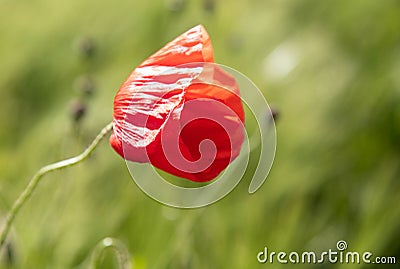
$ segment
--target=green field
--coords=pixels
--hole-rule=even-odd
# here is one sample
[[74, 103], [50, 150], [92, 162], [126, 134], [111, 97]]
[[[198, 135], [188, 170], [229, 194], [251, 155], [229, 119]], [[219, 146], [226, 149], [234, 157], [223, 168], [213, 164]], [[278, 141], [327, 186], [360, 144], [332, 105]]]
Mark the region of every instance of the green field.
[[[184, 210], [164, 206], [146, 196], [133, 182], [123, 159], [104, 141], [89, 160], [77, 166], [47, 175], [27, 204], [16, 217], [6, 251], [2, 253], [0, 268], [88, 268], [90, 257], [97, 243], [109, 236], [121, 241], [130, 253], [133, 268], [175, 269], [266, 268], [399, 268], [400, 254], [400, 2], [393, 0], [318, 1], [208, 0], [100, 1], [0, 0], [0, 218], [4, 217], [33, 174], [43, 165], [79, 154], [112, 118], [114, 95], [123, 81], [138, 64], [169, 41], [193, 26], [203, 23], [212, 39], [216, 62], [235, 68], [248, 76], [262, 91], [269, 104], [280, 112], [277, 128], [277, 148], [275, 161], [269, 177], [260, 190], [250, 196], [247, 191], [250, 180], [247, 176], [233, 192], [217, 203], [200, 209]], [[272, 251], [314, 251], [318, 253], [335, 248], [338, 240], [346, 240], [349, 251], [370, 252], [377, 256], [395, 256], [398, 265], [356, 264], [259, 264], [256, 254], [266, 247]], [[112, 251], [107, 250], [97, 268], [117, 268]], [[83, 106], [86, 112], [77, 123], [72, 113]]]

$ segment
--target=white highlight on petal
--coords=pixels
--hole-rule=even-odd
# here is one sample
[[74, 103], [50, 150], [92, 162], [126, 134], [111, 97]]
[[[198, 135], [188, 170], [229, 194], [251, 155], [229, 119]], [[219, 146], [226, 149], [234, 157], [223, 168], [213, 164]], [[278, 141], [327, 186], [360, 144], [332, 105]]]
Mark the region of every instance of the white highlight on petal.
[[[155, 138], [163, 127], [170, 116], [174, 117], [178, 117], [182, 109], [177, 109], [182, 102], [184, 95], [184, 90], [203, 72], [203, 67], [183, 68], [167, 66], [147, 66], [135, 68], [135, 80], [129, 85], [129, 89], [132, 93], [130, 103], [124, 110], [125, 115], [125, 119], [121, 120], [114, 120], [114, 134], [122, 141], [134, 147], [144, 147], [150, 144]], [[147, 120], [152, 117], [162, 120], [161, 126], [154, 126], [153, 130], [146, 126]], [[170, 82], [162, 81], [165, 79]], [[125, 120], [127, 118], [133, 120]]]

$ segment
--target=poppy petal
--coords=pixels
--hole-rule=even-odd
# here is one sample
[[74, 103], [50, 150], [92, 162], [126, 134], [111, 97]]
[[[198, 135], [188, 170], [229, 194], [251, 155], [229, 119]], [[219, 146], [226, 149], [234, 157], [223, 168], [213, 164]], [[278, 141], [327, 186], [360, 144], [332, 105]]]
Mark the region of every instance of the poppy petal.
[[[113, 148], [125, 159], [136, 162], [149, 162], [156, 167], [177, 176], [196, 181], [207, 181], [216, 177], [239, 154], [244, 137], [243, 132], [244, 113], [237, 84], [234, 78], [220, 68], [204, 63], [213, 62], [213, 52], [209, 36], [203, 26], [199, 25], [191, 29], [168, 44], [151, 56], [135, 69], [119, 89], [114, 101], [114, 129], [110, 141]], [[203, 83], [211, 80], [218, 85]], [[213, 143], [203, 143], [205, 141]]]

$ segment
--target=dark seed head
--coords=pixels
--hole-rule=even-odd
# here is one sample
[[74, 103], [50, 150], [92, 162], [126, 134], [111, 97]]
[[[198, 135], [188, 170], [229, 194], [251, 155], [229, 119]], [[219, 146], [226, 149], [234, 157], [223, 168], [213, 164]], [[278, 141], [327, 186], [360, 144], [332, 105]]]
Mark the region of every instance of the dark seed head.
[[80, 76], [82, 77], [78, 77], [74, 82], [74, 85], [78, 92], [79, 92], [87, 96], [91, 96], [95, 92], [96, 86], [93, 80], [90, 76]]
[[217, 1], [213, 0], [203, 0], [203, 6], [204, 10], [210, 13], [213, 13], [215, 9], [215, 2]]
[[271, 107], [270, 110], [271, 108], [272, 118], [273, 118], [276, 123], [278, 119], [279, 119], [280, 115], [280, 110], [275, 107]]
[[92, 38], [88, 37], [80, 37], [76, 39], [75, 44], [76, 49], [78, 53], [84, 57], [89, 58], [93, 56], [95, 52], [95, 43]]
[[69, 108], [71, 117], [74, 122], [79, 122], [85, 116], [87, 108], [85, 104], [81, 101], [79, 100], [75, 100], [73, 101], [72, 101]]
[[170, 11], [177, 12], [182, 10], [183, 9], [185, 4], [185, 0], [166, 0], [166, 6]]

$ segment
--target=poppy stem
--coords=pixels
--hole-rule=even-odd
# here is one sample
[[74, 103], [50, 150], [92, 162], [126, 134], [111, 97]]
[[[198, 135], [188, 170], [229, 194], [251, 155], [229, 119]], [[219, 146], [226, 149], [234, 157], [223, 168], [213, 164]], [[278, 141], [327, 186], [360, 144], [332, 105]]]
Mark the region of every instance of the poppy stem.
[[13, 221], [21, 208], [27, 201], [29, 199], [44, 175], [48, 173], [53, 171], [58, 170], [72, 166], [77, 164], [83, 161], [88, 158], [98, 145], [101, 140], [111, 131], [113, 127], [112, 123], [105, 126], [91, 143], [80, 155], [64, 160], [51, 164], [45, 166], [38, 170], [31, 179], [26, 187], [14, 203], [6, 218], [2, 228], [0, 232], [0, 249], [2, 248], [5, 242]]

